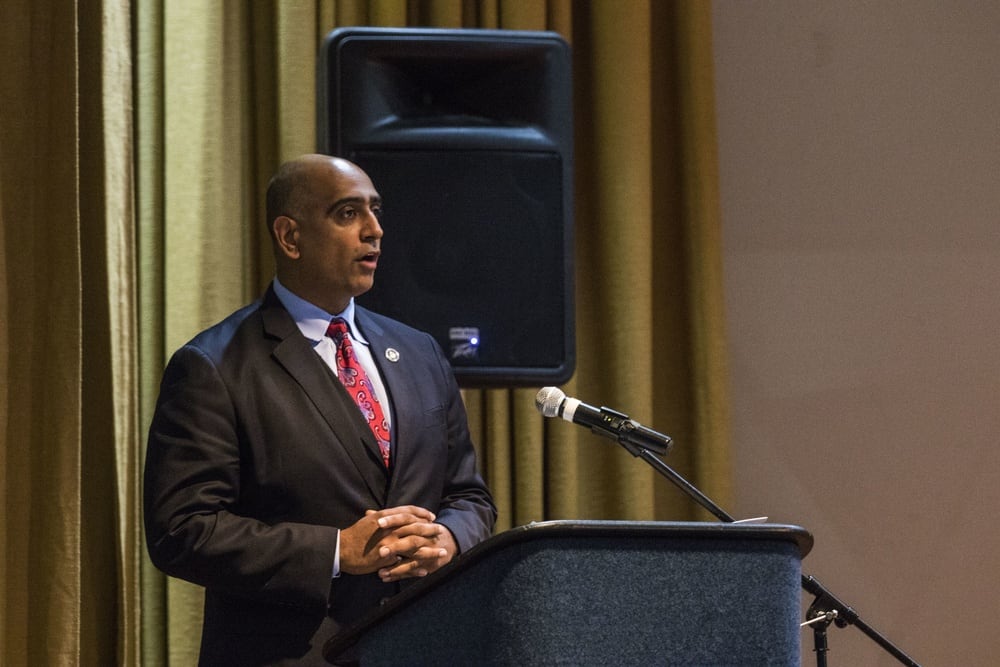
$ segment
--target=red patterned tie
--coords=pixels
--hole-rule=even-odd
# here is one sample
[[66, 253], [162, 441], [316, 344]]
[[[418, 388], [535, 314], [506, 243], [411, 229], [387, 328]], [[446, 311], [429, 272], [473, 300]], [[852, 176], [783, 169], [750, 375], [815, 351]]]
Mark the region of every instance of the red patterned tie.
[[389, 428], [377, 395], [366, 372], [356, 358], [350, 339], [346, 322], [340, 318], [334, 318], [328, 327], [326, 335], [332, 338], [338, 349], [336, 357], [339, 379], [360, 408], [377, 440], [384, 464], [388, 468], [390, 451]]

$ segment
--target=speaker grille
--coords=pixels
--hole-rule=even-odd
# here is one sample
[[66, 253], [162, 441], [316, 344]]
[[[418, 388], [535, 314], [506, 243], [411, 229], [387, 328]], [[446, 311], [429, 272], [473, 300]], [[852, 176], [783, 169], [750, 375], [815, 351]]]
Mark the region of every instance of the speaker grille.
[[[434, 335], [457, 369], [534, 367], [552, 373], [563, 368], [567, 352], [563, 331], [567, 328], [563, 226], [552, 222], [562, 220], [562, 164], [558, 155], [550, 153], [501, 152], [363, 151], [348, 156], [367, 171], [385, 200], [383, 252], [373, 289], [358, 300], [362, 305], [405, 322]], [[453, 348], [452, 332], [455, 328], [479, 330], [479, 344], [474, 356]]]

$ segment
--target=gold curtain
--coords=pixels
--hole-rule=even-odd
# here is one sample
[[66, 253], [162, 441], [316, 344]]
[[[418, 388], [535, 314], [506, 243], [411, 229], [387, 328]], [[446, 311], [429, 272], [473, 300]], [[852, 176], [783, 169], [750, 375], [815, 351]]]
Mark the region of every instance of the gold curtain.
[[140, 440], [137, 408], [132, 141], [132, 70], [130, 8], [127, 0], [80, 3], [70, 0], [5, 0], [0, 7], [0, 292], [0, 519], [0, 664], [9, 665], [136, 664], [140, 638], [139, 569], [142, 556], [138, 497]]
[[[577, 373], [564, 389], [590, 403], [615, 406], [676, 439], [668, 464], [724, 507], [731, 501], [727, 445], [727, 396], [709, 4], [693, 0], [319, 0], [248, 2], [241, 0], [5, 0], [0, 8], [0, 396], [0, 550], [0, 664], [194, 665], [200, 636], [201, 590], [158, 574], [149, 564], [141, 542], [138, 491], [142, 451], [161, 370], [168, 354], [191, 335], [257, 296], [273, 272], [262, 216], [262, 187], [278, 162], [315, 148], [315, 58], [320, 41], [333, 27], [351, 25], [472, 27], [558, 31], [574, 47]], [[645, 465], [612, 443], [564, 422], [544, 419], [534, 410], [534, 389], [465, 391], [484, 472], [500, 507], [499, 531], [534, 520], [580, 518], [683, 520], [711, 518]]]

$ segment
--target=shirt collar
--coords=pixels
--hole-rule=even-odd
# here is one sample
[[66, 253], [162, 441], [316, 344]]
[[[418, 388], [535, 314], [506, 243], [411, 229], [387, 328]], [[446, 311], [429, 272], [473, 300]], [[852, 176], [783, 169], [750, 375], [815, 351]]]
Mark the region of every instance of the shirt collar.
[[367, 340], [360, 336], [355, 323], [355, 305], [353, 297], [343, 312], [336, 314], [331, 314], [318, 306], [300, 297], [289, 290], [275, 277], [273, 281], [273, 286], [276, 296], [289, 313], [304, 336], [315, 343], [324, 339], [330, 322], [335, 316], [344, 319], [348, 324], [352, 339], [367, 345]]

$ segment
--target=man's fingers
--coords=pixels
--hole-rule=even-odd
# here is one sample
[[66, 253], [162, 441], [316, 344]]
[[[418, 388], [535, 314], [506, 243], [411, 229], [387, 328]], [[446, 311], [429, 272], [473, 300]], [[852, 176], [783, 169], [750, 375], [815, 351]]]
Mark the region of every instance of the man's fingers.
[[399, 558], [396, 564], [380, 568], [378, 572], [380, 578], [385, 582], [389, 582], [412, 577], [422, 577], [436, 571], [449, 562], [448, 553], [446, 549], [434, 547], [424, 547], [416, 551], [412, 558]]
[[406, 558], [415, 558], [420, 553], [429, 554], [433, 552], [436, 558], [438, 551], [442, 550], [443, 546], [437, 543], [441, 532], [440, 527], [435, 524], [423, 527], [409, 526], [394, 532], [391, 540], [383, 540], [382, 549], [388, 548], [389, 552], [383, 553], [380, 549], [380, 555], [384, 557], [390, 554], [400, 555]]
[[410, 557], [419, 561], [435, 561], [447, 557], [448, 553], [446, 549], [437, 547], [421, 547]]
[[383, 529], [390, 528], [394, 528], [417, 522], [433, 522], [436, 517], [433, 513], [426, 509], [416, 506], [401, 506], [399, 507], [389, 508], [376, 512], [378, 526]]
[[446, 529], [440, 524], [421, 522], [407, 524], [391, 530], [389, 534], [393, 537], [400, 540], [412, 537], [419, 537], [433, 541], [439, 538]]
[[426, 576], [429, 572], [428, 568], [419, 562], [411, 560], [404, 560], [398, 565], [391, 567], [381, 568], [378, 573], [380, 578], [385, 582], [394, 581], [410, 577], [421, 577]]

